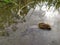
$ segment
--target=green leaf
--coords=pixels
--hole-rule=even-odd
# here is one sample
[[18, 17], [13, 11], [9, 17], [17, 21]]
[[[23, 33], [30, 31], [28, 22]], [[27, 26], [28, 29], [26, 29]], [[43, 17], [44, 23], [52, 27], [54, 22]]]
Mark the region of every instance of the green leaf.
[[4, 2], [9, 3], [12, 1], [10, 0], [4, 0]]

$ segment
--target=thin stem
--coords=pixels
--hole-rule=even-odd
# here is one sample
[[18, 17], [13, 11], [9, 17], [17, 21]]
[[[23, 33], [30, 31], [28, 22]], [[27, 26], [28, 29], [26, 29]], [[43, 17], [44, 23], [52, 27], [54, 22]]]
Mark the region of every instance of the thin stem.
[[28, 5], [34, 3], [34, 1], [30, 2], [24, 6], [20, 8], [17, 14], [20, 16], [20, 11]]

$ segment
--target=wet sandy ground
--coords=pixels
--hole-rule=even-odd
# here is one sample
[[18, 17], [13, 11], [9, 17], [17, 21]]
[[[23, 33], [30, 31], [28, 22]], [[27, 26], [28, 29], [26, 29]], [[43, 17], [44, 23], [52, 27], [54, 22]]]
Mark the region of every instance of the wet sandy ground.
[[[60, 19], [59, 21], [60, 17], [59, 14], [57, 17], [56, 15], [52, 17], [48, 16], [51, 18], [47, 18], [45, 15], [44, 17], [40, 11], [35, 11], [31, 17], [29, 19], [29, 12], [27, 17], [26, 15], [27, 22], [23, 23], [19, 23], [15, 25], [18, 27], [16, 32], [11, 31], [11, 28], [7, 30], [10, 32], [10, 36], [8, 37], [0, 37], [0, 45], [60, 45]], [[48, 23], [51, 25], [52, 30], [50, 31], [45, 31], [41, 29], [38, 28], [37, 25], [39, 22], [43, 22]], [[42, 17], [44, 18], [41, 18]]]

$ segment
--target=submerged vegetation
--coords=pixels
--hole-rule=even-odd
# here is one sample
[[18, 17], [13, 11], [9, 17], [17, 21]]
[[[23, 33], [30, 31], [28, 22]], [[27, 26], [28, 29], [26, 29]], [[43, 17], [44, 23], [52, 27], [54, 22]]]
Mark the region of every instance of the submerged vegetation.
[[7, 31], [3, 30], [1, 31], [0, 32], [0, 36], [9, 36], [9, 33]]
[[[60, 0], [0, 0], [0, 30], [2, 30], [9, 26], [17, 21], [15, 19], [20, 19], [20, 20], [23, 20], [24, 23], [26, 20], [25, 20], [25, 17], [30, 9], [33, 8], [34, 10], [37, 4], [41, 7], [41, 5], [40, 5], [41, 3], [43, 4], [45, 2], [47, 3], [46, 6], [49, 6], [50, 9], [50, 6], [54, 6], [56, 9], [59, 9], [60, 6]], [[39, 4], [40, 3], [40, 4]], [[15, 30], [15, 29], [14, 30]]]

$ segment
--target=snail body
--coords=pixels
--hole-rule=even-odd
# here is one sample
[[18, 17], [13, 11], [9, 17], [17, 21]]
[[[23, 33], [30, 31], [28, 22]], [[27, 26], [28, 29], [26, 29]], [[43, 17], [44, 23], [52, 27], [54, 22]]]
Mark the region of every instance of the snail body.
[[39, 23], [38, 26], [41, 30], [42, 29], [51, 30], [51, 28], [49, 24], [41, 23]]

